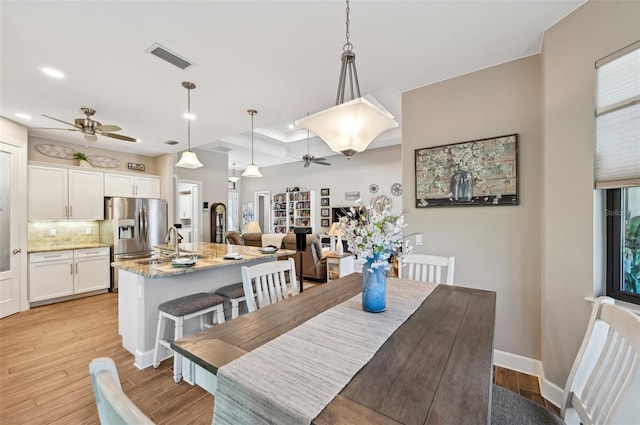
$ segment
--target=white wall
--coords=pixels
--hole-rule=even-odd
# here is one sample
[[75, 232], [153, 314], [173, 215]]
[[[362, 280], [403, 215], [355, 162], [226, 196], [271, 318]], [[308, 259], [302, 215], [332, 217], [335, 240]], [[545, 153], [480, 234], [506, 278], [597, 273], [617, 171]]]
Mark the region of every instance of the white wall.
[[640, 1], [590, 1], [545, 32], [543, 51], [544, 100], [543, 107], [544, 130], [543, 135], [544, 180], [543, 193], [544, 217], [542, 251], [544, 269], [542, 277], [542, 359], [546, 376], [560, 387], [564, 384], [584, 333], [590, 309], [583, 297], [602, 293], [604, 289], [603, 267], [604, 257], [602, 239], [604, 219], [600, 191], [594, 191], [595, 109], [595, 61], [640, 39]]
[[[254, 179], [242, 178], [240, 188], [240, 203], [254, 202], [254, 192], [259, 191], [271, 190], [271, 196], [276, 193], [283, 192], [289, 187], [297, 186], [302, 190], [315, 190], [316, 204], [315, 212], [316, 220], [314, 227], [314, 233], [323, 233], [329, 230], [320, 226], [321, 221], [320, 212], [320, 190], [325, 187], [330, 189], [330, 204], [329, 208], [356, 205], [353, 201], [345, 201], [345, 192], [359, 191], [363, 201], [367, 203], [374, 197], [369, 191], [369, 186], [374, 183], [380, 187], [377, 194], [387, 194], [392, 200], [393, 211], [399, 214], [402, 210], [402, 197], [391, 196], [391, 184], [401, 182], [400, 145], [368, 150], [357, 154], [349, 160], [341, 155], [326, 157], [332, 165], [328, 166], [313, 164], [306, 168], [302, 162], [291, 163], [277, 166], [260, 168], [263, 178]], [[259, 157], [255, 161], [259, 167]]]
[[[540, 115], [541, 101], [540, 58], [536, 55], [403, 93], [403, 145], [402, 158], [404, 191], [403, 195], [407, 226], [405, 234], [419, 232], [424, 234], [424, 247], [414, 247], [414, 252], [456, 256], [455, 284], [494, 291], [497, 295], [495, 349], [535, 359], [540, 359], [540, 212], [541, 164]], [[416, 209], [415, 204], [415, 176], [414, 153], [415, 149], [505, 135], [518, 133], [519, 169], [518, 173], [520, 206], [443, 207]]]

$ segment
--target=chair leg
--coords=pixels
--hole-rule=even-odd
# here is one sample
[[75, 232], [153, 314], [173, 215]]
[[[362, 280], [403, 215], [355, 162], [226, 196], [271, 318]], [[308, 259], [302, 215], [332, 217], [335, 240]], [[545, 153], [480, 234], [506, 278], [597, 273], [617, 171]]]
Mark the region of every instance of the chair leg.
[[158, 323], [157, 328], [156, 340], [154, 352], [153, 365], [154, 368], [158, 368], [160, 363], [159, 358], [161, 348], [160, 339], [162, 334], [164, 330], [164, 322], [162, 313], [159, 313]]
[[[182, 377], [182, 359], [180, 355], [174, 351], [174, 382], [179, 383]], [[176, 322], [174, 338], [177, 340], [182, 338], [183, 334], [183, 321], [184, 321], [183, 317], [179, 317]]]
[[222, 304], [220, 305], [219, 305], [216, 311], [217, 313], [217, 324], [221, 324], [225, 322], [225, 320], [223, 304]]
[[238, 317], [239, 315], [239, 303], [238, 299], [231, 299], [232, 311], [232, 319], [234, 319]]

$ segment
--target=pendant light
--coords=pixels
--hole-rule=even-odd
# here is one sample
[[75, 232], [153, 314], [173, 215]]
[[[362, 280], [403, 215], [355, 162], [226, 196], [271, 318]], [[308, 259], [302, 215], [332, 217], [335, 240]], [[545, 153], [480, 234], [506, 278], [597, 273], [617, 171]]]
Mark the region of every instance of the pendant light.
[[228, 179], [230, 182], [235, 183], [239, 181], [240, 179], [241, 178], [236, 175], [235, 163], [233, 163], [232, 174]]
[[254, 157], [253, 159], [254, 149], [254, 132], [253, 127], [254, 115], [257, 114], [257, 111], [253, 109], [250, 109], [246, 112], [251, 115], [251, 149], [252, 157], [251, 164], [247, 166], [246, 170], [242, 174], [243, 177], [258, 178], [263, 177], [258, 168], [254, 163]]
[[187, 114], [188, 126], [188, 149], [182, 153], [182, 155], [179, 161], [175, 166], [177, 167], [193, 169], [202, 167], [203, 165], [198, 159], [195, 153], [191, 152], [190, 145], [190, 124], [192, 117], [190, 110], [190, 91], [196, 87], [194, 83], [188, 82], [182, 82], [182, 86], [187, 89], [188, 93], [188, 110]]
[[[296, 125], [306, 128], [323, 139], [333, 151], [341, 153], [349, 159], [356, 153], [365, 150], [372, 140], [384, 132], [398, 126], [392, 115], [361, 97], [355, 62], [355, 54], [352, 50], [353, 46], [350, 42], [349, 21], [350, 10], [349, 0], [346, 0], [346, 42], [343, 47], [341, 58], [342, 63], [335, 106], [295, 121]], [[344, 97], [348, 80], [350, 84], [351, 101], [344, 102]]]

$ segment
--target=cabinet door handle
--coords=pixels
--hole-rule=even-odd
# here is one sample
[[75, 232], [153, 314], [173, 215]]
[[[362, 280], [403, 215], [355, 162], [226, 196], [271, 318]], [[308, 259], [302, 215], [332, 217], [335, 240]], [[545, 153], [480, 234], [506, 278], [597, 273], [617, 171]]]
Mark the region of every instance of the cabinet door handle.
[[73, 263], [71, 263], [70, 266], [70, 274], [73, 275]]
[[75, 274], [78, 274], [78, 264], [76, 261], [75, 266]]
[[67, 217], [68, 219], [68, 206], [65, 206], [64, 209], [64, 217]]
[[73, 217], [72, 216], [72, 206], [69, 206], [69, 218]]

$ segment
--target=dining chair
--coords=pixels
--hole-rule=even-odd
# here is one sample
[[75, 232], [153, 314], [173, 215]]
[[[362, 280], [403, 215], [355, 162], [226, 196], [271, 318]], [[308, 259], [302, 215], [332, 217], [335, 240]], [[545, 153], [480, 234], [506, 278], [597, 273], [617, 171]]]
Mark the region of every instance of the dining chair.
[[447, 257], [419, 254], [409, 254], [404, 257], [398, 269], [398, 278], [442, 284], [442, 268], [447, 267], [445, 284], [449, 285], [453, 284], [454, 275], [455, 257]]
[[514, 393], [496, 386], [493, 387], [491, 416], [493, 425], [514, 424], [542, 424], [597, 425], [638, 424], [640, 417], [640, 317], [633, 313], [615, 305], [613, 299], [608, 297], [600, 297], [595, 301], [584, 338], [569, 375], [563, 395], [561, 410], [562, 420], [542, 407], [535, 404]]
[[93, 359], [90, 363], [89, 367], [92, 384], [97, 406], [100, 423], [103, 425], [122, 424], [129, 424], [152, 425], [153, 423], [128, 397], [123, 391], [120, 382], [116, 367], [114, 361], [110, 358], [102, 357]]
[[262, 308], [286, 299], [289, 293], [289, 288], [292, 296], [299, 293], [299, 289], [295, 271], [294, 259], [290, 258], [284, 261], [276, 261], [268, 262], [252, 266], [243, 266], [241, 270], [243, 285], [248, 312], [254, 311], [258, 308]]

